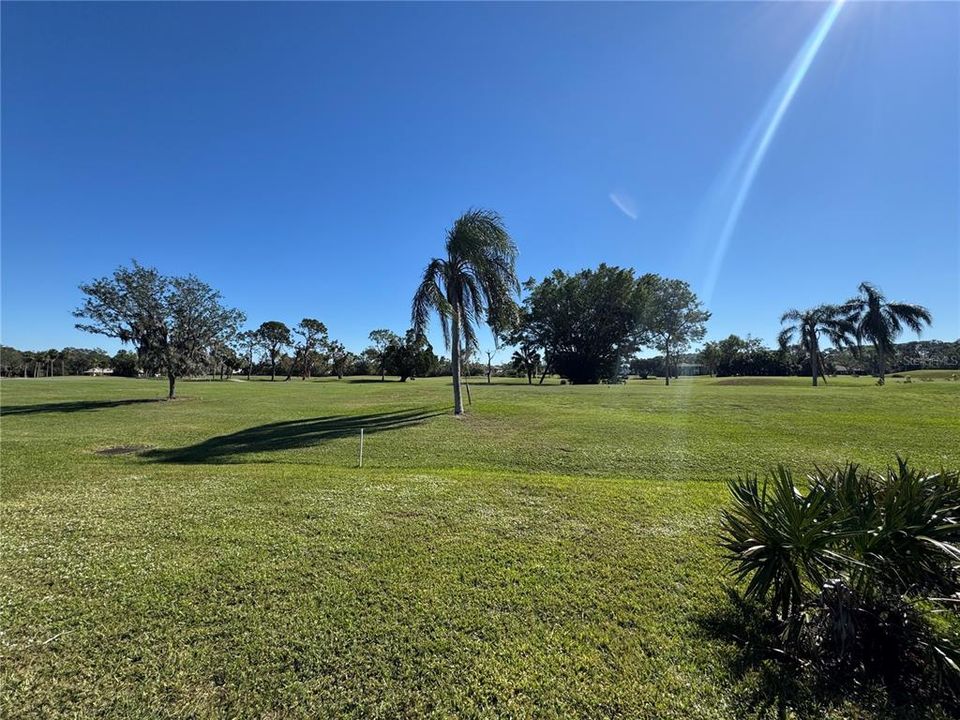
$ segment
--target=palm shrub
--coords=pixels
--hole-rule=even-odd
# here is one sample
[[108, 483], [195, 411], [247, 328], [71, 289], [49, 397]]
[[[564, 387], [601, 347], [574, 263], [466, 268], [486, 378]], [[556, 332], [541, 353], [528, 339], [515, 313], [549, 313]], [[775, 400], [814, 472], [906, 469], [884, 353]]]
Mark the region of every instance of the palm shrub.
[[956, 643], [957, 605], [960, 601], [960, 472], [925, 473], [898, 458], [897, 466], [879, 474], [852, 464], [830, 470], [816, 469], [802, 488], [796, 484], [789, 470], [780, 466], [765, 479], [749, 476], [729, 483], [733, 504], [721, 513], [721, 543], [734, 579], [746, 582], [745, 598], [765, 603], [780, 625], [786, 650], [827, 667], [879, 678], [894, 687], [933, 668], [956, 695], [960, 687], [960, 646]]

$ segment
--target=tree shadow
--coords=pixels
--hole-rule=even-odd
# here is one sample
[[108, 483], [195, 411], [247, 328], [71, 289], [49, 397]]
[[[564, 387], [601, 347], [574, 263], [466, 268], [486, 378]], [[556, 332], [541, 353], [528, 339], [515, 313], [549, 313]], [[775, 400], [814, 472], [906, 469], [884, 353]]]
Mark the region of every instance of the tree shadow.
[[250, 428], [226, 435], [213, 437], [196, 444], [174, 449], [158, 449], [143, 453], [142, 457], [156, 462], [194, 464], [209, 463], [226, 463], [240, 455], [311, 447], [338, 438], [357, 435], [362, 427], [366, 435], [397, 429], [418, 424], [443, 412], [437, 410], [421, 409], [357, 415], [310, 418], [271, 423]]
[[28, 405], [0, 406], [0, 416], [15, 415], [25, 415], [49, 413], [67, 413], [99, 410], [138, 404], [164, 402], [164, 398], [150, 398], [148, 399], [134, 399], [99, 401], [73, 401]]

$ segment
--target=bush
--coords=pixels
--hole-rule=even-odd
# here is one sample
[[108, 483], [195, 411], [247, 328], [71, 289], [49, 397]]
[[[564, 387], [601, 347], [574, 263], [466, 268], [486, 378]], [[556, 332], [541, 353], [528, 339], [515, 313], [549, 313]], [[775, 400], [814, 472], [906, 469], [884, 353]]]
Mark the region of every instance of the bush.
[[934, 669], [937, 686], [947, 688], [954, 698], [960, 697], [960, 645], [957, 641], [960, 555], [960, 475], [956, 472], [925, 473], [914, 469], [898, 457], [898, 467], [879, 474], [851, 464], [828, 471], [817, 469], [804, 488], [797, 487], [789, 471], [781, 466], [766, 479], [739, 478], [729, 485], [734, 504], [721, 513], [721, 541], [734, 579], [746, 582], [745, 599], [764, 603], [780, 629], [784, 650], [835, 675], [883, 681], [888, 687], [905, 687]]

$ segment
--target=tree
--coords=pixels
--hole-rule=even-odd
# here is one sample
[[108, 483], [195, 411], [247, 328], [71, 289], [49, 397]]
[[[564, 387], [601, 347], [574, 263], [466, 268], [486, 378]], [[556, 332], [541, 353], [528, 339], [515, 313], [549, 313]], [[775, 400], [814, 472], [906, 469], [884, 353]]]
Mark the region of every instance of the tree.
[[128, 377], [137, 377], [138, 373], [138, 369], [137, 365], [138, 361], [137, 354], [131, 351], [120, 349], [109, 362], [115, 376]]
[[[522, 307], [517, 309], [510, 323], [506, 324], [500, 336], [501, 341], [506, 345], [516, 347], [511, 359], [511, 365], [515, 370], [524, 372], [528, 380], [528, 384], [532, 384], [533, 376], [537, 373], [541, 363], [541, 358], [539, 350], [539, 342], [529, 308]], [[537, 286], [532, 278], [524, 283], [524, 287], [531, 290]]]
[[825, 383], [826, 379], [823, 369], [823, 357], [820, 345], [821, 336], [828, 340], [835, 346], [849, 344], [856, 331], [855, 324], [849, 319], [849, 308], [826, 304], [803, 311], [795, 309], [788, 310], [781, 318], [781, 324], [791, 323], [780, 332], [778, 339], [780, 347], [785, 350], [794, 338], [798, 339], [801, 351], [809, 358], [813, 386], [818, 386], [818, 377], [822, 377]]
[[275, 381], [277, 360], [283, 348], [290, 346], [292, 342], [289, 327], [279, 321], [266, 321], [260, 325], [256, 332], [259, 343], [268, 354], [271, 368], [271, 381]]
[[705, 333], [705, 323], [710, 317], [710, 313], [702, 308], [700, 301], [686, 282], [676, 279], [655, 277], [652, 281], [642, 322], [643, 328], [644, 344], [651, 344], [664, 353], [665, 375], [665, 382], [668, 386], [673, 371], [672, 354], [682, 352], [691, 343], [701, 340]]
[[298, 345], [296, 352], [300, 359], [301, 377], [305, 380], [310, 377], [317, 349], [327, 342], [327, 329], [324, 323], [312, 318], [303, 318], [298, 325], [294, 327], [293, 332], [301, 337], [302, 341]]
[[239, 350], [242, 354], [243, 360], [246, 367], [248, 381], [251, 380], [254, 362], [254, 351], [260, 345], [259, 335], [257, 330], [248, 330], [237, 334], [235, 341]]
[[238, 342], [239, 333], [233, 333], [232, 335], [214, 339], [208, 349], [209, 372], [212, 380], [216, 378], [218, 374], [222, 381], [228, 369], [236, 367], [239, 361], [234, 345]]
[[[632, 269], [601, 264], [596, 270], [586, 269], [571, 275], [557, 269], [540, 283], [529, 281], [524, 285], [528, 292], [521, 315], [521, 334], [516, 337], [531, 351], [536, 347], [544, 348], [544, 373], [549, 369], [574, 383], [595, 383], [619, 374], [621, 365], [637, 348], [640, 325], [653, 276], [647, 275], [637, 278]], [[525, 343], [525, 334], [532, 342]]]
[[119, 339], [123, 343], [131, 343], [136, 347], [140, 365], [149, 371], [163, 373], [168, 377], [170, 399], [174, 399], [176, 379], [204, 367], [209, 346], [216, 339], [232, 335], [244, 316], [240, 311], [223, 306], [221, 294], [194, 276], [176, 277], [163, 276], [156, 269], [143, 267], [134, 261], [131, 268], [120, 267], [110, 276], [79, 286], [86, 297], [73, 316], [90, 321], [75, 325], [78, 329]]
[[331, 367], [333, 373], [337, 375], [338, 379], [342, 379], [348, 367], [353, 362], [353, 356], [340, 341], [332, 341], [327, 344], [327, 352]]
[[852, 311], [851, 319], [855, 325], [855, 333], [858, 351], [864, 340], [868, 341], [874, 346], [878, 359], [879, 384], [885, 384], [886, 358], [893, 353], [896, 340], [902, 332], [904, 324], [920, 336], [924, 324], [928, 325], [932, 324], [932, 315], [925, 307], [914, 304], [889, 302], [879, 289], [867, 282], [862, 282], [858, 288], [860, 295], [848, 302], [848, 306]]
[[396, 340], [387, 348], [385, 363], [387, 370], [390, 374], [399, 376], [401, 382], [405, 382], [408, 378], [423, 377], [435, 370], [437, 365], [437, 359], [430, 344], [424, 335], [418, 333], [413, 329], [409, 329], [402, 340], [395, 336]]
[[377, 329], [369, 333], [369, 339], [372, 344], [369, 355], [375, 361], [375, 366], [381, 375], [381, 381], [385, 381], [385, 371], [387, 351], [391, 346], [399, 344], [401, 340], [396, 334], [387, 329]]
[[712, 341], [705, 343], [699, 354], [699, 359], [710, 375], [714, 376], [718, 374], [718, 368], [723, 357], [719, 342]]
[[532, 385], [533, 376], [537, 373], [541, 362], [539, 353], [528, 346], [519, 346], [512, 355], [510, 364], [516, 372], [525, 374], [528, 380], [528, 385]]
[[492, 363], [492, 359], [495, 355], [498, 349], [497, 347], [493, 350], [486, 350], [485, 353], [487, 357], [487, 366], [486, 370], [487, 384], [491, 384], [492, 373], [493, 371]]
[[517, 249], [498, 214], [484, 210], [471, 210], [457, 219], [447, 234], [445, 258], [434, 258], [427, 266], [412, 302], [412, 324], [416, 334], [423, 335], [431, 315], [434, 311], [440, 318], [445, 345], [450, 349], [455, 415], [462, 415], [463, 409], [460, 381], [461, 373], [461, 355], [465, 346], [470, 349], [477, 348], [476, 327], [483, 322], [490, 324], [496, 333], [498, 319], [506, 315], [505, 308], [515, 304], [514, 297], [519, 288], [515, 270]]
[[24, 353], [12, 347], [0, 345], [0, 367], [5, 376], [14, 376], [25, 366]]

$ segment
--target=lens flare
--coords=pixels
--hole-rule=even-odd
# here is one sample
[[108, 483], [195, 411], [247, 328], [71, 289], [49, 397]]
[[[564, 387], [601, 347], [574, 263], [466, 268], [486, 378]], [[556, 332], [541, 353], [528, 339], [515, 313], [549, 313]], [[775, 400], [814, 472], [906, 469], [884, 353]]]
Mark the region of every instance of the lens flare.
[[703, 296], [708, 303], [712, 297], [723, 262], [743, 208], [759, 169], [784, 116], [844, 4], [844, 0], [836, 0], [828, 8], [774, 90], [764, 108], [731, 161], [725, 177], [724, 187], [732, 190], [732, 196], [711, 259], [704, 288]]

